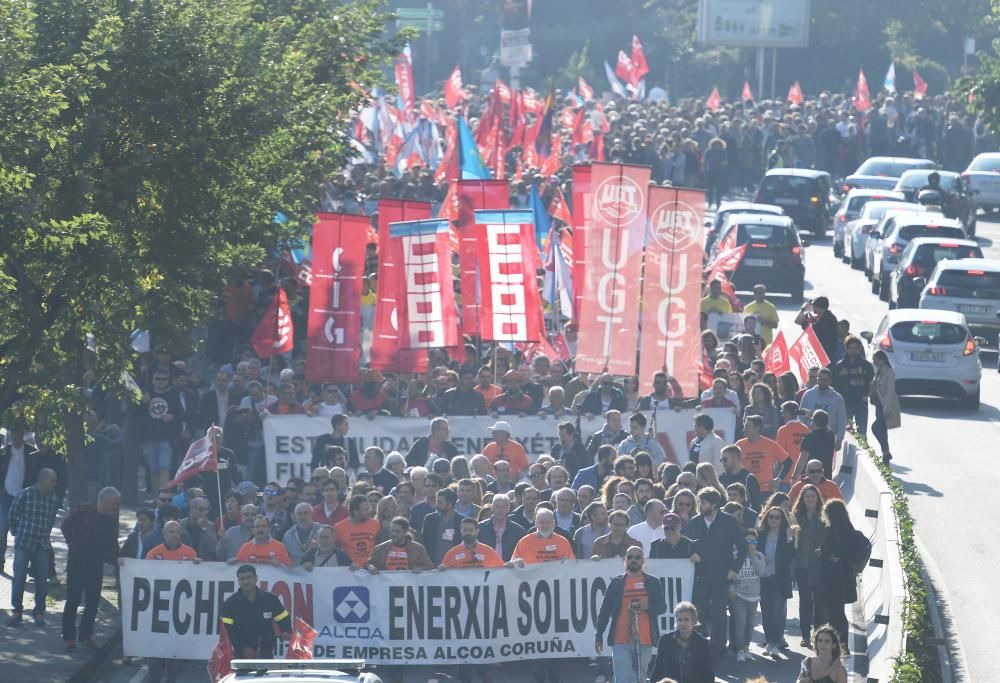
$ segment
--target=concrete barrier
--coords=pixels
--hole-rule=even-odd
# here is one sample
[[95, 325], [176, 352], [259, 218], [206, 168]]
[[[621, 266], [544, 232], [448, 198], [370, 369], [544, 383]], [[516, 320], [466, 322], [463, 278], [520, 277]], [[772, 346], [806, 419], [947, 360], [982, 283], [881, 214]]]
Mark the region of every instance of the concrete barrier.
[[906, 644], [903, 633], [902, 610], [905, 597], [903, 572], [900, 562], [898, 525], [894, 510], [891, 490], [867, 454], [861, 451], [855, 442], [848, 437], [842, 449], [837, 479], [845, 495], [854, 525], [868, 536], [872, 543], [872, 552], [869, 564], [859, 577], [859, 600], [866, 630], [868, 669], [867, 682], [873, 683], [891, 680], [893, 660], [903, 652]]

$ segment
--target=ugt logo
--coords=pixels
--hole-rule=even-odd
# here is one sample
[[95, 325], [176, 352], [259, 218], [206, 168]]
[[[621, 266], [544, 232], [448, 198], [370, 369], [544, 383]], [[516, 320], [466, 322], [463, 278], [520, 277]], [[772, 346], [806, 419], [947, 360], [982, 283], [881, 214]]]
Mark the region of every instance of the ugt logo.
[[364, 623], [368, 621], [370, 612], [369, 592], [367, 588], [357, 586], [335, 587], [333, 595], [333, 609], [335, 621], [346, 624]]
[[642, 190], [630, 177], [622, 175], [605, 179], [597, 188], [594, 193], [594, 210], [604, 223], [615, 225], [628, 225], [638, 218], [644, 208]]

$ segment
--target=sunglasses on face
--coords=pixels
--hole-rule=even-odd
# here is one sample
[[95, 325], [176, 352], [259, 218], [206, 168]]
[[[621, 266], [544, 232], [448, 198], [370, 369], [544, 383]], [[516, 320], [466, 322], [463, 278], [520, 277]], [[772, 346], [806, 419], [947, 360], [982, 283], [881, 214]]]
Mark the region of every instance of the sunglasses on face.
[[276, 490], [269, 489], [265, 489], [264, 491], [264, 495], [267, 496], [277, 496], [281, 494]]
[[809, 474], [822, 474], [823, 470], [821, 469], [810, 469], [806, 471]]

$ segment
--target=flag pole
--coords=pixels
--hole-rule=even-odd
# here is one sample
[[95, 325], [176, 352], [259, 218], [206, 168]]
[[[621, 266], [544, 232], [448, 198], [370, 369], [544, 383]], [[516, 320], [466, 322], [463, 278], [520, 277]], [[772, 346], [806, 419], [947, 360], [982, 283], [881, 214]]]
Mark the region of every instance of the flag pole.
[[219, 454], [217, 440], [216, 426], [214, 423], [210, 426], [209, 431], [212, 449], [216, 458], [216, 478], [218, 497], [219, 516], [221, 533], [225, 532], [224, 523], [224, 513], [221, 486], [221, 476], [220, 471], [221, 465], [219, 461]]

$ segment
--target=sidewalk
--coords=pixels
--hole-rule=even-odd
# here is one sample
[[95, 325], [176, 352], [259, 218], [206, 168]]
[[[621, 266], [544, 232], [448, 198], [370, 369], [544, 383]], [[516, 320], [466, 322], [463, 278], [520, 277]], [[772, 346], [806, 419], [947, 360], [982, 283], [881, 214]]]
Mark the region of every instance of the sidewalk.
[[[49, 582], [46, 612], [46, 627], [35, 626], [29, 614], [34, 605], [33, 580], [29, 577], [26, 587], [24, 602], [26, 615], [22, 626], [10, 628], [4, 626], [10, 614], [12, 581], [9, 574], [0, 575], [0, 647], [0, 680], [88, 681], [103, 658], [115, 647], [120, 628], [116, 579], [112, 569], [106, 566], [101, 600], [95, 625], [94, 638], [99, 648], [91, 650], [79, 645], [75, 652], [67, 652], [61, 634], [61, 620], [65, 599], [65, 568], [67, 547], [58, 528], [65, 514], [60, 512], [51, 536], [55, 557], [58, 583]], [[122, 508], [120, 518], [119, 534], [122, 538], [131, 531], [135, 522], [135, 513]], [[13, 565], [13, 547], [8, 550], [5, 565], [9, 573]]]

